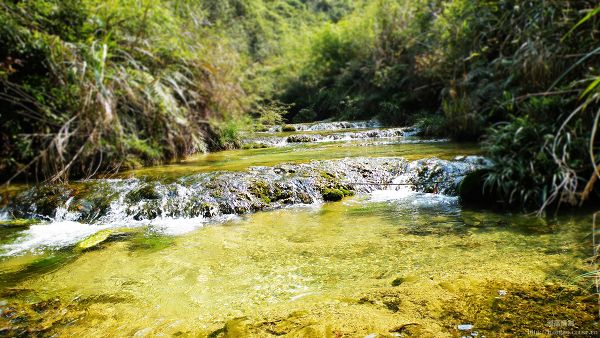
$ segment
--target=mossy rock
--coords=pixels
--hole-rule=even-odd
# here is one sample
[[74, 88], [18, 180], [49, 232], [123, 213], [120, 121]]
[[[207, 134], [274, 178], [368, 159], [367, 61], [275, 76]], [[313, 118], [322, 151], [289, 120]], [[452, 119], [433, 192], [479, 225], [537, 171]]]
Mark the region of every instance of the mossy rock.
[[262, 200], [263, 202], [267, 204], [271, 203], [271, 190], [270, 186], [267, 182], [263, 181], [257, 181], [252, 184], [249, 188], [250, 192], [255, 196]]
[[270, 147], [266, 144], [258, 142], [254, 142], [252, 143], [243, 144], [242, 146], [242, 149], [250, 150], [251, 149], [261, 149]]
[[295, 132], [297, 131], [295, 126], [291, 125], [285, 125], [282, 127], [282, 131], [285, 132]]
[[108, 230], [103, 230], [96, 233], [88, 237], [77, 244], [76, 248], [79, 250], [87, 250], [93, 248], [107, 240], [113, 232], [113, 230], [107, 229]]
[[470, 173], [464, 178], [459, 187], [458, 192], [460, 197], [463, 202], [472, 203], [481, 203], [490, 200], [494, 196], [489, 192], [483, 190], [485, 179], [489, 170], [483, 169], [481, 170], [477, 170]]
[[292, 135], [287, 138], [287, 142], [292, 143], [305, 143], [318, 141], [316, 140], [318, 139], [314, 136], [303, 134], [305, 135]]
[[255, 125], [254, 127], [254, 131], [259, 132], [267, 132], [269, 129], [269, 127], [261, 124], [259, 125]]
[[0, 227], [16, 227], [14, 228], [27, 227], [36, 224], [40, 222], [40, 220], [36, 219], [14, 219], [12, 220], [8, 220], [0, 221]]
[[327, 188], [322, 191], [322, 196], [325, 201], [329, 201], [333, 202], [342, 200], [344, 197], [353, 195], [353, 192], [347, 189], [335, 189], [337, 188], [331, 189]]
[[320, 176], [325, 179], [328, 180], [335, 180], [338, 178], [333, 174], [325, 171], [321, 171], [323, 172], [320, 172]]
[[138, 202], [142, 200], [153, 200], [158, 199], [161, 197], [152, 185], [147, 184], [142, 187], [131, 191], [126, 195], [127, 199], [132, 202]]
[[27, 193], [19, 197], [25, 199], [25, 201], [19, 201], [25, 205], [31, 205], [31, 201], [34, 201], [36, 209], [36, 213], [39, 214], [49, 216], [53, 216], [57, 208], [63, 205], [68, 198], [70, 192], [63, 185], [53, 186], [45, 185], [35, 190], [33, 194]]

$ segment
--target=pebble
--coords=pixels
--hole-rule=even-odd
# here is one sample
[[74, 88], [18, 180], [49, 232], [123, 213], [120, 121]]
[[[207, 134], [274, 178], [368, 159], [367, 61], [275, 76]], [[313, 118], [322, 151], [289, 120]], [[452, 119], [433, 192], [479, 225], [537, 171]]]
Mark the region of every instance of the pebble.
[[461, 324], [457, 326], [458, 330], [465, 331], [472, 330], [474, 326], [471, 324]]

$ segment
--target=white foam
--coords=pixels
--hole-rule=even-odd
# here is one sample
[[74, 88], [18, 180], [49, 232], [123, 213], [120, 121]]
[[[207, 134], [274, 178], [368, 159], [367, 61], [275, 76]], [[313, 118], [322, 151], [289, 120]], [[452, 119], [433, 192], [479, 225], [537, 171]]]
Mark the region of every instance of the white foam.
[[396, 190], [387, 189], [389, 190], [376, 190], [371, 193], [369, 201], [372, 202], [379, 202], [394, 201], [409, 198], [407, 197], [415, 196], [417, 193], [413, 191], [410, 186], [401, 186]]
[[109, 228], [109, 225], [103, 225], [85, 224], [73, 221], [60, 221], [52, 223], [31, 225], [29, 229], [23, 232], [21, 237], [16, 242], [9, 244], [3, 246], [4, 251], [3, 255], [7, 256], [20, 254], [29, 251], [34, 251], [41, 248], [48, 248], [55, 249], [75, 244], [81, 240], [96, 233], [97, 232]]
[[150, 228], [162, 234], [174, 236], [177, 235], [182, 235], [193, 231], [204, 226], [207, 222], [207, 219], [200, 217], [194, 218], [165, 218], [155, 219], [150, 222]]
[[108, 223], [89, 224], [72, 221], [56, 221], [49, 223], [44, 223], [33, 225], [28, 229], [22, 232], [20, 237], [13, 243], [4, 245], [0, 249], [1, 253], [0, 256], [11, 256], [46, 249], [58, 249], [76, 244], [82, 240], [102, 230], [106, 229], [147, 227], [152, 231], [165, 235], [172, 236], [182, 235], [196, 230], [203, 227], [209, 222], [224, 222], [237, 219], [240, 217], [232, 214], [209, 219], [203, 217], [187, 218], [176, 218], [166, 217], [149, 220], [141, 220], [137, 221], [130, 218]]
[[459, 197], [455, 196], [451, 196], [440, 194], [417, 192], [413, 191], [411, 186], [400, 186], [396, 189], [378, 190], [371, 192], [369, 199], [370, 202], [394, 202], [403, 205], [420, 208], [443, 207], [453, 207], [458, 206]]

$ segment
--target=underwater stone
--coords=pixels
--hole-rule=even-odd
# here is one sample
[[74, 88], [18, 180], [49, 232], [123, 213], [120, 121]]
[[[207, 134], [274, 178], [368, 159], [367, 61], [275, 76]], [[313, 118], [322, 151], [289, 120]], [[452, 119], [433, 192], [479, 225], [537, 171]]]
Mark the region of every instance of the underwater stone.
[[458, 330], [465, 331], [467, 331], [472, 330], [474, 326], [471, 324], [461, 324], [457, 326]]
[[86, 250], [94, 247], [100, 244], [108, 239], [113, 232], [112, 230], [102, 230], [88, 237], [82, 241], [77, 244], [76, 248], [82, 250]]
[[40, 220], [36, 219], [14, 219], [10, 220], [0, 220], [0, 227], [17, 227], [15, 228], [26, 227], [36, 224], [40, 222]]

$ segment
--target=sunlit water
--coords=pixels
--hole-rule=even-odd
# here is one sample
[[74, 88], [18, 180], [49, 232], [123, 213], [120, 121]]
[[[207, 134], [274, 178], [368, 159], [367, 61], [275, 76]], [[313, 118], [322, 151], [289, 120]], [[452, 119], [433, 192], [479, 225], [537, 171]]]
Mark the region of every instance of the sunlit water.
[[[1, 326], [19, 328], [3, 333], [86, 337], [107, 336], [220, 336], [363, 337], [374, 334], [393, 336], [462, 336], [457, 325], [472, 324], [477, 332], [493, 338], [495, 332], [506, 334], [548, 329], [547, 322], [554, 319], [573, 321], [577, 328], [594, 329], [597, 320], [590, 280], [583, 275], [591, 269], [586, 260], [591, 254], [591, 217], [586, 214], [543, 220], [525, 216], [464, 209], [456, 197], [389, 189], [332, 203], [306, 205], [209, 222], [199, 219], [158, 220], [151, 224], [124, 224], [121, 235], [93, 250], [81, 251], [73, 247], [72, 234], [82, 238], [98, 230], [63, 218], [59, 227], [51, 230], [44, 223], [27, 228], [56, 238], [54, 247], [2, 257], [0, 264]], [[180, 164], [130, 172], [125, 175], [173, 176], [212, 170], [241, 170], [249, 166], [356, 156], [450, 157], [478, 152], [476, 148], [443, 143], [395, 144], [374, 143], [314, 144], [286, 148], [234, 151], [198, 156]], [[23, 229], [3, 228], [0, 235], [3, 244], [18, 243]], [[61, 242], [60, 238], [71, 238], [70, 242]]]
[[433, 141], [433, 142], [410, 140], [391, 140], [337, 142], [298, 144], [285, 147], [224, 151], [193, 156], [180, 163], [136, 170], [123, 173], [119, 176], [151, 176], [174, 177], [194, 173], [221, 170], [227, 170], [231, 171], [244, 170], [252, 166], [272, 166], [283, 162], [290, 163], [302, 163], [317, 160], [340, 159], [351, 157], [403, 157], [410, 160], [432, 157], [437, 157], [443, 159], [451, 159], [456, 156], [477, 154], [481, 151], [473, 144], [461, 144]]

